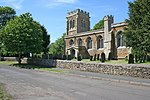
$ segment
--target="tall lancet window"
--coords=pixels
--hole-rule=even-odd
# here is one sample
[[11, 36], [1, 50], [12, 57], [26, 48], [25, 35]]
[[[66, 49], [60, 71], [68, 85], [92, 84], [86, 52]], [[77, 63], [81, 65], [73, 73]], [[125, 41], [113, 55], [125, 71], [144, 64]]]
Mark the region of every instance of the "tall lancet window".
[[91, 49], [92, 47], [92, 40], [89, 36], [87, 39], [87, 49]]
[[98, 36], [97, 39], [97, 49], [102, 48], [104, 48], [104, 42], [102, 36]]

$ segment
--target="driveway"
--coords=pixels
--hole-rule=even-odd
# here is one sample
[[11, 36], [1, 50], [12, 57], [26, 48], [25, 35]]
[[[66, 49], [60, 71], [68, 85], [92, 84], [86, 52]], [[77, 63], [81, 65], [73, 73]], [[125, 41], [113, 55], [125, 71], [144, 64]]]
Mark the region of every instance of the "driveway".
[[129, 84], [115, 82], [102, 80], [98, 80], [86, 77], [82, 77], [66, 74], [61, 73], [45, 72], [38, 71], [36, 70], [22, 69], [14, 67], [10, 67], [6, 65], [0, 65], [0, 82], [5, 84], [6, 87], [9, 93], [13, 96], [15, 100], [150, 100], [150, 87], [146, 86], [133, 85]]

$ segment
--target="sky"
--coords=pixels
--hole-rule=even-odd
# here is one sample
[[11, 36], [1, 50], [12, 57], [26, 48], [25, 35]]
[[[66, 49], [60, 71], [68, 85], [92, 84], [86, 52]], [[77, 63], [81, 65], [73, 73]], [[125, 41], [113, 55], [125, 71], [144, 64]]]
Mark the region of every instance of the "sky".
[[51, 37], [50, 39], [51, 43], [58, 39], [59, 38], [64, 34], [62, 33], [66, 33], [66, 18], [67, 12], [77, 9], [81, 9], [90, 13], [90, 15], [91, 29], [92, 29], [94, 25], [106, 15], [113, 15], [115, 20], [115, 23], [119, 22], [123, 22], [126, 19], [128, 19], [128, 1], [131, 2], [135, 1], [133, 0], [0, 0], [0, 6], [9, 6], [16, 10], [17, 15], [20, 15], [27, 12], [31, 13], [33, 18], [42, 25], [44, 25]]

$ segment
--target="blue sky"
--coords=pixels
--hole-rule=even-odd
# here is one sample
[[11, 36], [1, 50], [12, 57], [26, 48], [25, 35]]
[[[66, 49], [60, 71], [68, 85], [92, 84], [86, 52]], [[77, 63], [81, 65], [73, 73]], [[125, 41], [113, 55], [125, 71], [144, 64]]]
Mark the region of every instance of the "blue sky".
[[30, 12], [35, 20], [39, 22], [46, 27], [46, 28], [48, 32], [51, 36], [51, 42], [55, 42], [54, 41], [62, 36], [62, 34], [66, 32], [66, 16], [68, 11], [74, 10], [78, 8], [89, 12], [90, 14], [91, 20], [90, 18], [91, 24], [91, 28], [93, 28], [94, 24], [95, 24], [100, 20], [106, 15], [113, 15], [115, 20], [115, 22], [121, 22], [128, 18], [128, 3], [126, 2], [130, 1], [132, 2], [135, 0], [0, 0], [0, 6], [9, 6], [15, 9], [18, 15], [28, 12]]

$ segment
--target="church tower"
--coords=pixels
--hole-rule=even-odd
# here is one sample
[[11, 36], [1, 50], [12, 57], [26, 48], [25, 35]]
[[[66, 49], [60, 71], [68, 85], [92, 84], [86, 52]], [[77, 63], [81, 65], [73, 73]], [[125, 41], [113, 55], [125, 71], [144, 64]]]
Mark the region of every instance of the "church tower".
[[67, 17], [67, 31], [66, 35], [74, 35], [79, 33], [82, 32], [90, 31], [90, 22], [89, 18], [90, 20], [89, 13], [88, 12], [78, 9], [75, 10], [70, 12], [68, 12], [66, 19]]

